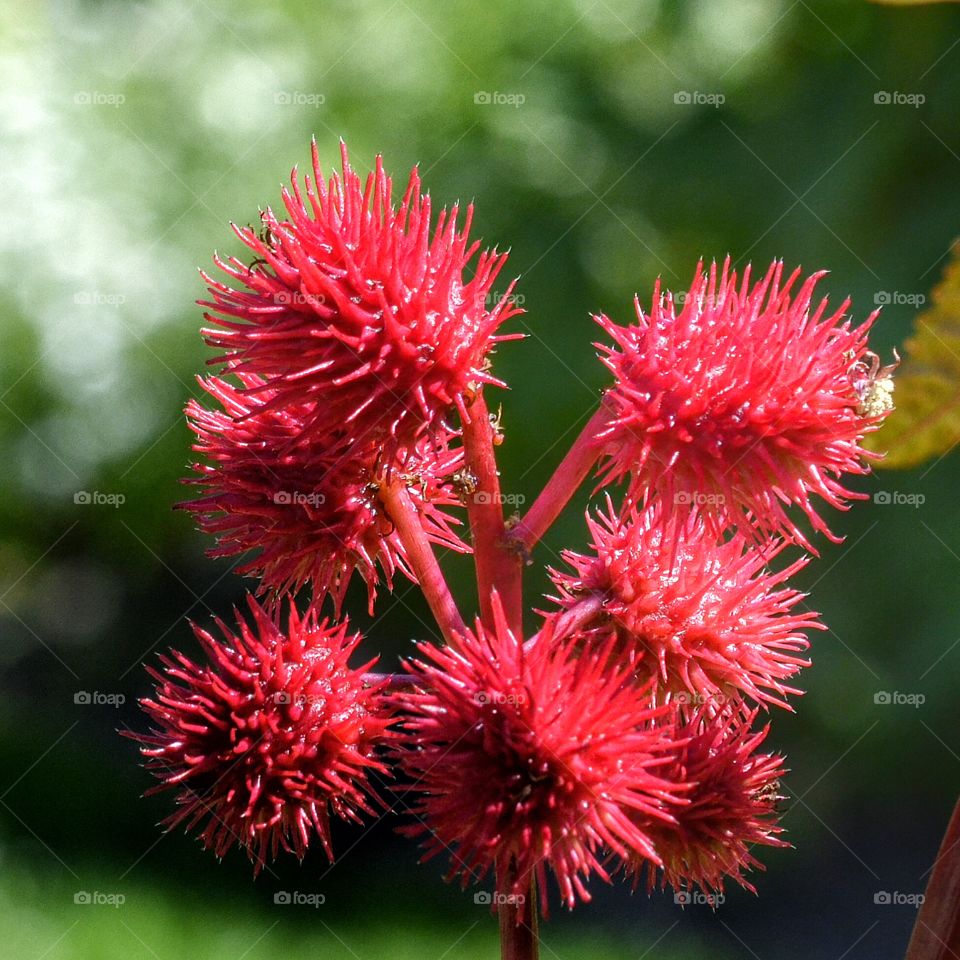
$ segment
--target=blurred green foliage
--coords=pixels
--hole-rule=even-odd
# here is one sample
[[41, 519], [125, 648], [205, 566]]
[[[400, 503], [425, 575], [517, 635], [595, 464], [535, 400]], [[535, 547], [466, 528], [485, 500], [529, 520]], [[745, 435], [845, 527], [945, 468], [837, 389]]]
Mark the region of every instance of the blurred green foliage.
[[[960, 227], [959, 13], [948, 5], [906, 10], [823, 0], [564, 0], [560, 2], [338, 2], [186, 0], [109, 3], [69, 1], [7, 6], [0, 16], [0, 138], [4, 191], [0, 233], [4, 344], [0, 359], [0, 618], [3, 622], [0, 841], [8, 862], [0, 929], [17, 956], [38, 956], [62, 932], [49, 956], [231, 956], [337, 950], [326, 931], [276, 932], [252, 947], [270, 908], [223, 905], [223, 928], [190, 902], [216, 885], [241, 897], [250, 879], [239, 855], [219, 867], [182, 836], [158, 839], [166, 802], [136, 800], [148, 782], [115, 727], [142, 724], [133, 701], [149, 687], [140, 664], [171, 643], [192, 649], [184, 619], [226, 613], [245, 588], [227, 564], [208, 561], [187, 517], [170, 513], [190, 453], [182, 410], [209, 355], [199, 339], [201, 278], [213, 250], [240, 252], [227, 222], [253, 223], [316, 136], [328, 167], [345, 137], [358, 170], [380, 152], [398, 180], [416, 162], [436, 201], [476, 200], [476, 235], [512, 251], [506, 275], [519, 275], [527, 342], [503, 345], [496, 369], [512, 386], [502, 397], [507, 441], [501, 449], [504, 491], [532, 499], [606, 382], [594, 355], [592, 311], [627, 320], [634, 292], [647, 302], [655, 278], [683, 290], [699, 257], [830, 268], [824, 288], [859, 320], [887, 297], [872, 345], [886, 359], [909, 331], [914, 309], [900, 297], [928, 292]], [[546, 927], [560, 957], [578, 956], [574, 931], [599, 923], [627, 944], [666, 938], [655, 954], [709, 940], [711, 952], [808, 957], [900, 956], [911, 921], [909, 910], [874, 907], [876, 890], [919, 890], [960, 782], [954, 686], [960, 659], [960, 457], [948, 457], [911, 472], [881, 475], [856, 485], [871, 499], [833, 522], [846, 544], [828, 545], [800, 578], [832, 630], [816, 637], [797, 716], [777, 715], [772, 739], [789, 754], [787, 829], [798, 849], [767, 854], [759, 901], [736, 892], [717, 914], [676, 910], [661, 897], [639, 911], [616, 893]], [[413, 956], [439, 955], [473, 920], [441, 880], [440, 864], [414, 868], [415, 851], [381, 828], [364, 841], [345, 831], [342, 862], [326, 882], [342, 890], [338, 914], [353, 932], [379, 916], [383, 930], [343, 936], [360, 957]], [[370, 619], [358, 590], [350, 610], [388, 663], [429, 630], [425, 604], [407, 584]], [[143, 944], [110, 919], [74, 921], [68, 892], [83, 889], [93, 862], [138, 891], [130, 900]], [[582, 541], [586, 490], [545, 540], [530, 571], [530, 608], [547, 586], [541, 566]], [[120, 710], [74, 704], [81, 690], [124, 694]], [[472, 602], [467, 560], [446, 562], [465, 608]], [[874, 702], [880, 692], [922, 693], [921, 709]], [[123, 495], [121, 507], [74, 503], [78, 491]], [[492, 933], [483, 923], [447, 955], [465, 955]], [[417, 891], [399, 928], [391, 904], [412, 884]], [[418, 916], [441, 928], [413, 933]], [[311, 859], [299, 877], [327, 869]]]
[[[50, 876], [35, 872], [6, 873], [0, 887], [0, 932], [6, 956], [21, 958], [42, 956], [47, 960], [127, 960], [132, 956], [158, 956], [154, 947], [163, 950], [162, 956], [209, 960], [242, 957], [246, 960], [273, 960], [277, 957], [321, 957], [325, 960], [355, 960], [359, 957], [388, 957], [398, 960], [457, 957], [461, 960], [482, 960], [499, 954], [498, 933], [486, 909], [478, 907], [472, 924], [439, 923], [428, 927], [413, 917], [382, 916], [376, 925], [357, 916], [343, 922], [330, 898], [309, 900], [306, 892], [285, 891], [291, 902], [277, 905], [272, 923], [255, 914], [239, 912], [230, 901], [218, 896], [199, 904], [173, 891], [128, 884], [124, 894], [113, 893], [114, 878], [100, 875], [101, 887], [78, 890]], [[544, 931], [543, 952], [548, 956], [560, 951], [565, 960], [586, 960], [600, 956], [614, 960], [636, 958], [638, 945], [617, 940], [601, 930], [584, 929], [561, 940]], [[686, 960], [697, 955], [693, 950], [659, 952], [667, 960]]]

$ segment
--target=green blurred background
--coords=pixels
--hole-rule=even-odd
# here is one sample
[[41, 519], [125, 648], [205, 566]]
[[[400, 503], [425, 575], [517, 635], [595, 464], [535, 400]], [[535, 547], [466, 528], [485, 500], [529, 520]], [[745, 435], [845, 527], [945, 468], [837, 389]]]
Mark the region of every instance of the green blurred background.
[[[547, 477], [603, 386], [590, 310], [627, 320], [634, 291], [646, 301], [655, 278], [683, 290], [700, 256], [831, 269], [823, 288], [838, 300], [850, 293], [856, 319], [886, 301], [873, 344], [884, 357], [905, 337], [960, 228], [960, 14], [950, 5], [902, 9], [831, 0], [640, 0], [297, 2], [182, 2], [5, 4], [0, 22], [3, 344], [0, 361], [0, 857], [0, 955], [21, 958], [426, 958], [495, 956], [495, 923], [472, 895], [441, 883], [442, 864], [418, 865], [416, 848], [392, 833], [397, 821], [337, 833], [340, 862], [281, 863], [254, 882], [239, 852], [219, 864], [184, 835], [162, 836], [154, 825], [168, 810], [168, 798], [139, 799], [149, 780], [117, 728], [143, 725], [134, 701], [149, 690], [142, 666], [170, 643], [194, 650], [185, 620], [227, 613], [245, 589], [228, 564], [204, 559], [207, 544], [171, 506], [181, 498], [189, 440], [181, 412], [208, 355], [198, 338], [200, 277], [214, 249], [239, 253], [227, 221], [254, 222], [316, 138], [328, 169], [343, 137], [364, 172], [379, 150], [398, 179], [417, 161], [436, 201], [476, 200], [476, 235], [510, 250], [527, 314], [513, 324], [531, 338], [500, 349], [497, 368], [513, 387], [504, 399], [503, 488], [529, 500]], [[847, 542], [827, 545], [800, 579], [832, 629], [816, 636], [796, 715], [777, 712], [771, 740], [789, 756], [785, 825], [795, 849], [764, 853], [757, 897], [734, 889], [716, 912], [597, 883], [594, 902], [543, 926], [543, 957], [892, 958], [902, 956], [916, 908], [902, 901], [920, 892], [960, 784], [956, 678], [960, 663], [960, 454], [909, 473], [882, 473], [857, 484], [872, 500], [831, 520]], [[389, 664], [428, 630], [425, 604], [404, 583], [370, 620], [360, 590], [351, 595], [351, 612]], [[581, 498], [537, 550], [540, 563], [583, 541]], [[280, 890], [324, 894], [321, 908], [274, 905]], [[466, 562], [447, 564], [465, 607], [472, 602]], [[123, 495], [121, 507], [74, 503], [77, 491]], [[124, 896], [123, 906], [74, 903], [79, 892]], [[122, 705], [75, 703], [79, 691], [126, 698]], [[923, 696], [922, 706], [876, 702], [880, 692]], [[881, 492], [923, 496], [921, 506], [882, 502]], [[530, 572], [530, 606], [546, 584], [539, 563]]]

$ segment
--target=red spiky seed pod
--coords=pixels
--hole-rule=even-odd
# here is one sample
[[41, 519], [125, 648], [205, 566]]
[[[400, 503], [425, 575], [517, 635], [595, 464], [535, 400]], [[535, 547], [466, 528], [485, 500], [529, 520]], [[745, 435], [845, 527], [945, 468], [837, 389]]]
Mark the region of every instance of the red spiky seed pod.
[[597, 613], [584, 627], [601, 636], [612, 629], [620, 641], [620, 648], [643, 679], [654, 679], [659, 701], [674, 697], [690, 703], [710, 703], [716, 708], [743, 695], [757, 703], [787, 706], [785, 696], [801, 692], [785, 683], [810, 662], [799, 655], [809, 647], [803, 630], [823, 628], [814, 612], [794, 610], [805, 595], [783, 584], [807, 563], [804, 557], [776, 572], [765, 567], [782, 549], [784, 542], [768, 542], [763, 550], [742, 535], [718, 542], [699, 511], [673, 507], [656, 498], [643, 505], [626, 504], [618, 514], [607, 500], [607, 514], [586, 515], [592, 545], [588, 555], [566, 550], [562, 555], [574, 573], [551, 571], [563, 609], [572, 610], [587, 597], [598, 598]]
[[597, 345], [616, 381], [606, 394], [610, 422], [599, 434], [605, 445], [603, 468], [608, 479], [630, 476], [635, 499], [654, 489], [673, 500], [700, 505], [719, 531], [731, 523], [777, 533], [808, 547], [808, 540], [784, 508], [799, 505], [815, 529], [835, 540], [811, 499], [814, 494], [836, 508], [846, 508], [846, 500], [863, 497], [842, 486], [842, 475], [866, 474], [868, 453], [859, 445], [865, 434], [875, 428], [890, 409], [863, 405], [863, 361], [867, 354], [867, 333], [877, 313], [855, 328], [844, 318], [849, 300], [828, 315], [826, 298], [814, 306], [814, 290], [823, 273], [812, 274], [797, 287], [799, 268], [784, 281], [783, 262], [773, 262], [763, 279], [751, 286], [749, 266], [740, 283], [726, 261], [719, 273], [715, 264], [705, 273], [701, 262], [679, 312], [674, 297], [655, 285], [651, 313], [645, 314], [636, 299], [637, 324], [622, 328], [603, 315], [596, 318], [616, 346]]
[[222, 351], [221, 358], [234, 370], [263, 377], [275, 408], [317, 401], [302, 426], [314, 438], [345, 432], [350, 443], [362, 446], [373, 440], [407, 451], [422, 434], [434, 430], [455, 407], [466, 419], [469, 393], [483, 384], [504, 385], [489, 372], [488, 356], [498, 341], [514, 338], [495, 333], [502, 323], [518, 312], [510, 291], [493, 301], [492, 287], [507, 257], [494, 251], [480, 253], [467, 280], [464, 273], [480, 246], [468, 239], [473, 206], [467, 208], [462, 228], [458, 224], [458, 207], [442, 211], [432, 226], [430, 196], [422, 194], [419, 173], [414, 169], [399, 207], [393, 206], [391, 182], [379, 157], [365, 185], [349, 165], [346, 146], [341, 144], [343, 171], [325, 182], [314, 141], [312, 153], [314, 177], [305, 176], [302, 193], [296, 169], [292, 175], [292, 192], [283, 189], [286, 220], [266, 210], [262, 235], [249, 228], [234, 228], [259, 261], [250, 266], [235, 258], [215, 261], [230, 279], [224, 282], [205, 276], [213, 300], [203, 301], [211, 327], [203, 331], [208, 343]]
[[782, 756], [758, 751], [770, 728], [751, 730], [757, 712], [728, 711], [716, 716], [701, 710], [689, 713], [686, 721], [678, 714], [675, 735], [678, 746], [662, 775], [685, 788], [682, 802], [669, 804], [672, 821], [657, 820], [647, 827], [662, 862], [659, 872], [648, 860], [634, 859], [627, 869], [638, 880], [645, 875], [648, 888], [669, 886], [678, 894], [677, 902], [686, 902], [691, 891], [699, 889], [708, 899], [723, 892], [725, 880], [730, 879], [754, 893], [754, 888], [744, 876], [744, 870], [764, 868], [751, 852], [754, 846], [789, 847], [780, 837], [782, 829], [778, 824], [778, 804], [782, 801], [780, 780], [785, 773]]
[[302, 857], [314, 835], [332, 861], [329, 814], [359, 823], [360, 813], [372, 813], [377, 798], [367, 779], [372, 770], [384, 774], [387, 769], [374, 752], [390, 738], [390, 719], [382, 699], [382, 684], [365, 685], [364, 674], [373, 663], [352, 670], [347, 663], [361, 636], [348, 634], [347, 623], [333, 624], [309, 614], [302, 620], [292, 608], [285, 634], [250, 596], [250, 623], [237, 612], [237, 632], [216, 620], [220, 638], [196, 626], [192, 627], [208, 660], [200, 665], [178, 651], [161, 657], [162, 670], [148, 669], [157, 682], [155, 695], [140, 702], [155, 727], [148, 734], [129, 734], [139, 742], [148, 767], [161, 783], [149, 791], [175, 790], [178, 810], [163, 823], [169, 831], [182, 824], [198, 831], [204, 846], [221, 858], [235, 842], [246, 850], [257, 872], [282, 849]]
[[[193, 466], [198, 475], [185, 481], [201, 487], [203, 496], [178, 505], [193, 514], [200, 528], [218, 541], [208, 554], [219, 557], [250, 555], [236, 572], [260, 578], [262, 592], [275, 599], [309, 585], [314, 607], [330, 595], [337, 613], [354, 571], [367, 583], [371, 611], [381, 576], [390, 589], [395, 570], [414, 580], [398, 537], [377, 496], [377, 486], [388, 467], [380, 447], [373, 443], [361, 448], [336, 443], [335, 438], [313, 443], [304, 429], [314, 404], [274, 408], [271, 393], [250, 392], [263, 385], [260, 378], [241, 375], [241, 388], [217, 377], [199, 382], [221, 407], [209, 410], [194, 400], [187, 405], [188, 420], [198, 439], [193, 449], [205, 458]], [[417, 442], [402, 470], [428, 539], [438, 544], [464, 553], [469, 549], [453, 530], [459, 521], [443, 510], [460, 504], [451, 482], [462, 464], [462, 451], [452, 446], [456, 436], [439, 430]]]
[[507, 626], [498, 600], [494, 602], [494, 630], [478, 625], [453, 647], [418, 646], [422, 657], [405, 664], [417, 688], [395, 694], [395, 703], [404, 716], [401, 764], [417, 797], [411, 809], [419, 822], [404, 831], [411, 836], [425, 835], [426, 858], [447, 851], [453, 860], [448, 879], [459, 875], [464, 886], [494, 871], [499, 895], [526, 897], [535, 877], [543, 899], [548, 869], [556, 879], [562, 900], [569, 907], [590, 897], [585, 884], [592, 875], [609, 879], [602, 862], [608, 851], [659, 860], [640, 822], [660, 820], [668, 792], [657, 772], [672, 745], [653, 721], [664, 711], [651, 706], [649, 692], [633, 682], [628, 670], [613, 663], [611, 645], [578, 654], [574, 644], [551, 637], [549, 620], [537, 645], [527, 651]]

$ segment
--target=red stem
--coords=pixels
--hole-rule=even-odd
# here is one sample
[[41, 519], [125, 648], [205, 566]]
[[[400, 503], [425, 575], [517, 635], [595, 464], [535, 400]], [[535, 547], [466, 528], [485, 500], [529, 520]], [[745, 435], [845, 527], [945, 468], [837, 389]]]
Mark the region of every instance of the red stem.
[[597, 434], [608, 425], [610, 414], [603, 403], [600, 408], [594, 413], [529, 510], [519, 523], [508, 534], [522, 552], [529, 553], [558, 516], [583, 482], [602, 452], [602, 443], [597, 440]]
[[522, 636], [523, 607], [522, 602], [522, 555], [508, 540], [503, 514], [503, 502], [494, 450], [494, 431], [482, 393], [478, 391], [469, 408], [470, 421], [463, 423], [463, 441], [467, 467], [475, 479], [475, 490], [466, 496], [474, 553], [481, 618], [489, 628], [493, 623], [491, 600], [494, 589], [499, 596], [509, 625], [518, 637]]
[[501, 960], [539, 960], [538, 911], [536, 884], [535, 880], [531, 880], [529, 889], [523, 903], [516, 903], [513, 898], [507, 896], [512, 888], [513, 867], [512, 864], [504, 882], [499, 884], [504, 900], [498, 907], [498, 912], [501, 946]]
[[905, 960], [958, 960], [960, 956], [960, 801], [958, 801], [938, 852], [926, 890], [924, 902], [919, 911]]
[[423, 528], [418, 512], [402, 482], [397, 479], [380, 484], [379, 495], [404, 547], [406, 557], [426, 598], [443, 636], [449, 642], [455, 642], [455, 636], [465, 632], [465, 625]]
[[[508, 536], [503, 514], [503, 504], [495, 455], [495, 434], [482, 392], [478, 391], [469, 408], [469, 420], [462, 424], [466, 466], [475, 480], [475, 489], [466, 498], [473, 545], [481, 618], [485, 625], [491, 628], [494, 622], [492, 596], [497, 594], [509, 626], [517, 638], [522, 638], [523, 620], [522, 579], [524, 554]], [[523, 903], [516, 903], [512, 897], [498, 904], [498, 911], [502, 960], [539, 960], [538, 913], [535, 882], [531, 881], [530, 888]], [[512, 890], [515, 878], [515, 864], [511, 862], [497, 888], [506, 895]]]

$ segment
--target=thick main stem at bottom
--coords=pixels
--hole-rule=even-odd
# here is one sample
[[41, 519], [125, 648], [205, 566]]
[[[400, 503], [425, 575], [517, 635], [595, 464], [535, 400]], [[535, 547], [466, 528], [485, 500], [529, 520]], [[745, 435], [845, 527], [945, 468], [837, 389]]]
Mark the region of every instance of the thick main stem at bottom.
[[403, 546], [406, 558], [415, 575], [445, 640], [450, 643], [465, 632], [465, 625], [424, 530], [417, 510], [402, 481], [396, 479], [381, 484], [378, 495], [394, 525]]
[[501, 894], [505, 899], [498, 905], [498, 913], [501, 947], [501, 960], [539, 960], [538, 911], [536, 881], [532, 879], [527, 893], [521, 903], [506, 893], [512, 888], [513, 865], [510, 866]]
[[919, 911], [905, 960], [956, 960], [960, 955], [960, 801], [958, 801], [938, 852], [926, 890], [924, 902]]

